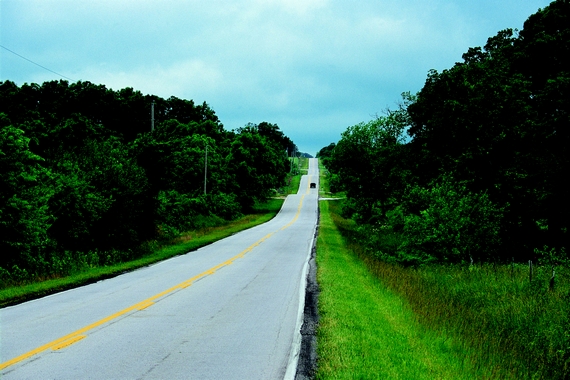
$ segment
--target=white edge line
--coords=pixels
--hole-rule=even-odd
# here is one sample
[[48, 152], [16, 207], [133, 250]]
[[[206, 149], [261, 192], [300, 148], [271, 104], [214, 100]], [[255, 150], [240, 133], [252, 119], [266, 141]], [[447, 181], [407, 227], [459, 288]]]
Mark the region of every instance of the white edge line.
[[[296, 374], [299, 358], [302, 338], [301, 333], [301, 328], [303, 323], [304, 315], [305, 299], [307, 280], [308, 268], [315, 239], [315, 235], [317, 226], [317, 223], [315, 223], [307, 258], [303, 267], [299, 293], [299, 307], [297, 315], [297, 320], [293, 340], [286, 372], [283, 379], [286, 380], [294, 380]], [[316, 198], [317, 208], [318, 213], [318, 197]]]

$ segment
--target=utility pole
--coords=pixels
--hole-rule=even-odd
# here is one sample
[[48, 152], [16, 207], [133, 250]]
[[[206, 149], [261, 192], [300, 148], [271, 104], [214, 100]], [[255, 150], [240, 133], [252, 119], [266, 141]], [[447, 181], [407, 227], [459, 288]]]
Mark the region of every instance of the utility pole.
[[154, 130], [154, 106], [155, 104], [154, 99], [151, 104], [151, 132], [155, 131]]
[[204, 176], [204, 194], [205, 196], [207, 192], [206, 188], [207, 180], [207, 157], [208, 147], [206, 144], [205, 155], [205, 159]]
[[[294, 153], [293, 160], [294, 162], [296, 157], [297, 159], [297, 148], [296, 146], [294, 150], [293, 148], [293, 155]], [[299, 170], [299, 174], [301, 174], [301, 170], [299, 168], [299, 160], [297, 160], [297, 170]]]

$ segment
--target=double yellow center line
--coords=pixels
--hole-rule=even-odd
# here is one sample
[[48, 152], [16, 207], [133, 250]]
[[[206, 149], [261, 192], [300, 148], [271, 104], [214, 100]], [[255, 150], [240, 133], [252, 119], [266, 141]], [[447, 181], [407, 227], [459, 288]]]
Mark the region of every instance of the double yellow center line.
[[[0, 364], [0, 371], [17, 363], [48, 350], [59, 350], [71, 345], [85, 338], [85, 333], [133, 311], [139, 311], [154, 305], [155, 301], [171, 293], [187, 288], [200, 279], [213, 274], [221, 268], [231, 264], [236, 260], [242, 257], [273, 235], [277, 230], [268, 234], [235, 256], [183, 282], [138, 303], [100, 320], [62, 337], [25, 353], [19, 356]], [[296, 214], [292, 221], [279, 230], [284, 230], [292, 225], [299, 217], [305, 195], [302, 195]], [[309, 193], [309, 187], [307, 187], [307, 193]]]

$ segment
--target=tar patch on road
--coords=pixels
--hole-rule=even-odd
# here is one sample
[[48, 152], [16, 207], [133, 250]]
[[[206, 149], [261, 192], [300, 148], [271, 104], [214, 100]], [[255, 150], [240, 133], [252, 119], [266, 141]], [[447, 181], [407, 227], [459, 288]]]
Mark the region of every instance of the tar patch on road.
[[318, 312], [318, 301], [319, 289], [316, 276], [316, 263], [315, 259], [316, 253], [316, 246], [319, 224], [319, 219], [315, 231], [315, 237], [309, 261], [309, 268], [307, 276], [303, 322], [301, 329], [301, 334], [302, 338], [298, 364], [295, 379], [300, 380], [313, 379], [315, 375], [317, 362], [316, 345], [317, 347], [316, 334], [319, 319]]

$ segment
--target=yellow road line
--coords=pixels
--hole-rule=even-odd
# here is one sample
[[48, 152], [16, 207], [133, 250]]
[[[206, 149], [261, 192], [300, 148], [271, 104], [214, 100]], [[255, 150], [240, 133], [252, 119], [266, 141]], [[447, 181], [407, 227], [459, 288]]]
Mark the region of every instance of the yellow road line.
[[143, 310], [155, 304], [151, 301], [144, 301], [140, 303], [139, 302], [137, 309], [138, 310]]
[[[132, 311], [139, 311], [154, 305], [154, 301], [166, 295], [188, 287], [198, 280], [214, 273], [219, 269], [223, 267], [231, 264], [236, 260], [243, 257], [247, 253], [264, 241], [271, 237], [277, 230], [268, 234], [235, 256], [183, 282], [138, 303], [100, 320], [71, 333], [0, 364], [0, 371], [17, 363], [27, 359], [49, 349], [58, 350], [71, 345], [86, 337], [85, 333], [108, 322], [126, 314]], [[305, 194], [301, 198], [296, 214], [292, 221], [279, 230], [283, 230], [291, 226], [299, 217], [303, 201]]]
[[51, 346], [51, 349], [54, 350], [59, 350], [68, 346], [76, 342], [85, 338], [87, 336], [85, 335], [80, 335], [69, 338], [68, 340], [67, 340], [58, 344]]
[[291, 226], [291, 225], [295, 223], [298, 218], [300, 214], [300, 209], [301, 211], [302, 206], [305, 196], [305, 194], [304, 193], [301, 197], [297, 211], [296, 216], [292, 219], [293, 220], [286, 225], [284, 226], [279, 230], [284, 230]]

